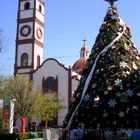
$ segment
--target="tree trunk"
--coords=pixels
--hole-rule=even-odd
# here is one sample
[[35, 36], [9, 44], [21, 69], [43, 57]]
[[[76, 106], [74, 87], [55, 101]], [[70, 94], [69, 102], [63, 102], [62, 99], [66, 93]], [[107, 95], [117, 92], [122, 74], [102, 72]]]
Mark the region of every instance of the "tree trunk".
[[23, 115], [22, 114], [21, 119], [22, 129], [22, 133], [25, 133], [25, 116]]

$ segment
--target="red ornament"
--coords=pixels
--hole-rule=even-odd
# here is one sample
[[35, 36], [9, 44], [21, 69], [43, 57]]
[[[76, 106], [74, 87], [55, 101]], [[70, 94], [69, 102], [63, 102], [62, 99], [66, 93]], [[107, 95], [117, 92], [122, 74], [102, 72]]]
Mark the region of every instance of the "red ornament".
[[105, 21], [104, 24], [104, 28], [106, 28], [110, 26], [110, 23], [107, 21]]
[[78, 96], [77, 95], [75, 99], [77, 100], [80, 100], [80, 97]]
[[126, 73], [123, 71], [121, 75], [121, 78], [124, 80], [126, 77]]
[[113, 15], [113, 11], [111, 10], [108, 11], [108, 16], [112, 16]]
[[116, 49], [116, 46], [114, 45], [110, 48], [115, 49]]
[[128, 27], [127, 27], [124, 33], [124, 35], [129, 36], [131, 36], [131, 29]]

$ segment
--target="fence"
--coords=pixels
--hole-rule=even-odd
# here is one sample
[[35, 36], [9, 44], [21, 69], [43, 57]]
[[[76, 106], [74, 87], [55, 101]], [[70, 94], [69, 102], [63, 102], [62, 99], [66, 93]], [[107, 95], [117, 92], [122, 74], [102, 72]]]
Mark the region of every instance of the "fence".
[[[52, 128], [50, 129], [44, 129], [43, 132], [43, 140], [61, 140], [62, 134], [63, 133], [61, 128], [59, 129]], [[88, 136], [93, 137], [94, 135], [98, 137], [102, 137], [102, 130], [98, 129], [85, 129], [84, 131], [85, 137], [90, 137]], [[69, 140], [69, 135], [67, 134], [66, 140]]]
[[[103, 131], [100, 129], [84, 129], [84, 139], [82, 140], [94, 140], [92, 139], [97, 140], [121, 140], [119, 139], [123, 138], [127, 140], [129, 134], [129, 137], [132, 133], [132, 130], [128, 129], [130, 130], [123, 129], [119, 129], [115, 132], [110, 130], [111, 129], [107, 129]], [[58, 129], [53, 128], [49, 129], [45, 129], [43, 132], [43, 140], [63, 140], [62, 137], [62, 128]], [[69, 132], [67, 132], [67, 136], [65, 140], [70, 140], [69, 137]], [[75, 139], [75, 140], [79, 140], [77, 139], [79, 138]]]

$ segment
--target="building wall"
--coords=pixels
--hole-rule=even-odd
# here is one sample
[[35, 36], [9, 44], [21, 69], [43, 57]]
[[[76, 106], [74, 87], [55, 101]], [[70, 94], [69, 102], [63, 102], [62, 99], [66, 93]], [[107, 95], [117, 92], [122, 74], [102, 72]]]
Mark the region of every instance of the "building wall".
[[30, 1], [30, 7], [31, 9], [25, 11], [24, 8], [25, 3], [29, 1], [24, 1], [20, 3], [20, 11], [21, 9], [20, 15], [20, 19], [30, 18], [33, 17], [33, 12], [34, 4], [34, 0], [30, 0], [29, 3]]
[[19, 32], [24, 25], [28, 25], [31, 29], [30, 34], [29, 35], [25, 37], [26, 36], [23, 37], [20, 33], [20, 31], [18, 35], [19, 39], [18, 37], [19, 40], [31, 39], [33, 35], [33, 31], [32, 33], [33, 27], [33, 22], [27, 22], [25, 23], [21, 23], [19, 26]]
[[34, 67], [37, 68], [37, 57], [39, 54], [40, 58], [40, 63], [44, 62], [43, 61], [43, 50], [40, 46], [39, 48], [35, 43], [34, 55], [34, 59], [35, 63], [34, 62]]
[[73, 78], [72, 81], [72, 95], [74, 92], [74, 90], [75, 92], [79, 83], [79, 80], [77, 78]]
[[[44, 6], [38, 1], [36, 1], [36, 9], [37, 9], [36, 13], [36, 17], [40, 17], [39, 18], [44, 24]], [[42, 12], [40, 14], [39, 9], [39, 8], [40, 4], [42, 8]]]
[[58, 112], [58, 125], [61, 126], [62, 126], [63, 121], [68, 111], [68, 104], [69, 90], [68, 92], [69, 87], [67, 86], [69, 86], [69, 82], [68, 82], [69, 80], [68, 69], [58, 62], [57, 60], [53, 59], [47, 59], [49, 60], [45, 60], [41, 66], [37, 69], [33, 75], [33, 81], [35, 82], [37, 90], [40, 91], [42, 90], [42, 84], [43, 76], [45, 80], [46, 78], [51, 76], [52, 77], [56, 79], [57, 76], [58, 78], [58, 96], [60, 101], [61, 101], [65, 108], [62, 110]]

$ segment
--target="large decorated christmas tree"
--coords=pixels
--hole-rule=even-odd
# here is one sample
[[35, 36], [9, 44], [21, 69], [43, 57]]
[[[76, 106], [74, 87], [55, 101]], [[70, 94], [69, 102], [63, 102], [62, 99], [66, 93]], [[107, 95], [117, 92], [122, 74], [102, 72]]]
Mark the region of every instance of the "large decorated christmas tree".
[[131, 40], [131, 31], [129, 27], [125, 24], [118, 14], [117, 9], [114, 5], [115, 0], [107, 0], [112, 6], [108, 8], [107, 13], [102, 24], [100, 28], [99, 33], [94, 44], [84, 70], [78, 87], [71, 100], [71, 103], [69, 107], [69, 111], [64, 121], [64, 128], [70, 128], [70, 126], [76, 127], [80, 124], [87, 128], [95, 128], [99, 127], [103, 129], [108, 128], [131, 128], [138, 127], [140, 118], [140, 56], [134, 44]]

